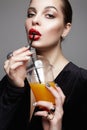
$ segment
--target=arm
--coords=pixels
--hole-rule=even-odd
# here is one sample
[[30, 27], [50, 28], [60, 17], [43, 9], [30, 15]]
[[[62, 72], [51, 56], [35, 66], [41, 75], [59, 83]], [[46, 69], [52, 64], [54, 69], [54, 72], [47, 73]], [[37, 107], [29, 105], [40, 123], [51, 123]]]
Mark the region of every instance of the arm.
[[11, 121], [14, 117], [14, 115], [15, 115], [20, 103], [23, 99], [25, 91], [24, 88], [15, 88], [14, 86], [10, 85], [8, 81], [7, 76], [5, 76], [0, 82], [0, 130], [6, 130], [11, 123]]
[[[10, 127], [11, 124], [11, 127], [13, 122], [15, 124], [13, 125], [17, 128], [16, 129], [21, 127], [21, 129], [26, 128], [26, 122], [28, 121], [28, 117], [29, 113], [28, 105], [26, 104], [29, 104], [29, 95], [26, 91], [24, 86], [27, 86], [25, 85], [26, 71], [26, 65], [28, 61], [31, 54], [30, 55], [29, 48], [27, 47], [23, 47], [13, 52], [13, 56], [6, 60], [4, 65], [5, 73], [6, 71], [6, 76], [0, 82], [0, 130], [5, 130], [9, 129], [10, 130], [9, 127], [13, 130], [15, 128]], [[27, 112], [28, 114], [26, 114]]]

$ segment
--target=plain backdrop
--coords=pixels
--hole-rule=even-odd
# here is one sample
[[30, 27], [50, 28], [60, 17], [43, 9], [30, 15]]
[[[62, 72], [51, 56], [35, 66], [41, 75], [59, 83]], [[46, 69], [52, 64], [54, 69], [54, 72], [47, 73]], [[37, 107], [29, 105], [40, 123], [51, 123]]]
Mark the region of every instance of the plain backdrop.
[[[27, 45], [27, 41], [25, 27], [24, 27], [27, 11], [28, 6], [29, 4], [29, 0], [0, 0], [0, 80], [5, 75], [4, 68], [3, 70], [4, 61], [6, 60], [6, 56], [8, 52], [12, 51], [21, 47], [25, 45]], [[68, 59], [77, 65], [86, 69], [87, 69], [87, 0], [70, 0], [73, 10], [73, 19], [72, 28], [69, 35], [68, 36], [64, 41], [62, 44], [64, 53]]]

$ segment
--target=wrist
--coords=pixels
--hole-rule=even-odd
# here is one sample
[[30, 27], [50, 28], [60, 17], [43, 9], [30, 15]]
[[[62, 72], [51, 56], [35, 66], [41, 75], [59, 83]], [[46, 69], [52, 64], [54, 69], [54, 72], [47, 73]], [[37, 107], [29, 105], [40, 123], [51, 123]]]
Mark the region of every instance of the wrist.
[[14, 81], [10, 78], [7, 76], [7, 79], [10, 85], [15, 87], [22, 88], [23, 88], [25, 84], [24, 81], [20, 81], [19, 83], [19, 80]]
[[49, 130], [62, 130], [62, 129], [61, 125], [55, 125], [57, 126], [52, 125], [54, 126], [51, 125]]
[[50, 123], [50, 129], [48, 130], [62, 130], [62, 119], [56, 122], [55, 120], [51, 122]]

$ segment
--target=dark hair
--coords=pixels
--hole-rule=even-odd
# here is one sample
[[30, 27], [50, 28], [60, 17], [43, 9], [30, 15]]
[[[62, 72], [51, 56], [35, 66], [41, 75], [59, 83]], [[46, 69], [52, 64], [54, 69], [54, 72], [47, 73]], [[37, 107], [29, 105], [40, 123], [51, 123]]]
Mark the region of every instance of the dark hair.
[[64, 15], [64, 24], [71, 23], [72, 23], [72, 15], [73, 13], [71, 5], [69, 1], [67, 0], [62, 0], [63, 4], [62, 9], [62, 11]]

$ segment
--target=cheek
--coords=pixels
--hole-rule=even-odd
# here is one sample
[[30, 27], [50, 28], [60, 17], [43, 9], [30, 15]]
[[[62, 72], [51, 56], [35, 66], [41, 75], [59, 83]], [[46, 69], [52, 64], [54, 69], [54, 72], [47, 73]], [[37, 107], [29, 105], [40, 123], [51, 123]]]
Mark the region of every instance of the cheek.
[[60, 38], [62, 34], [63, 30], [63, 26], [60, 24], [56, 23], [55, 26], [53, 23], [51, 26], [47, 26], [46, 29], [46, 36], [48, 36], [48, 34], [50, 38]]
[[29, 24], [31, 23], [30, 20], [26, 19], [25, 24], [25, 28], [27, 32], [28, 32], [31, 25]]

